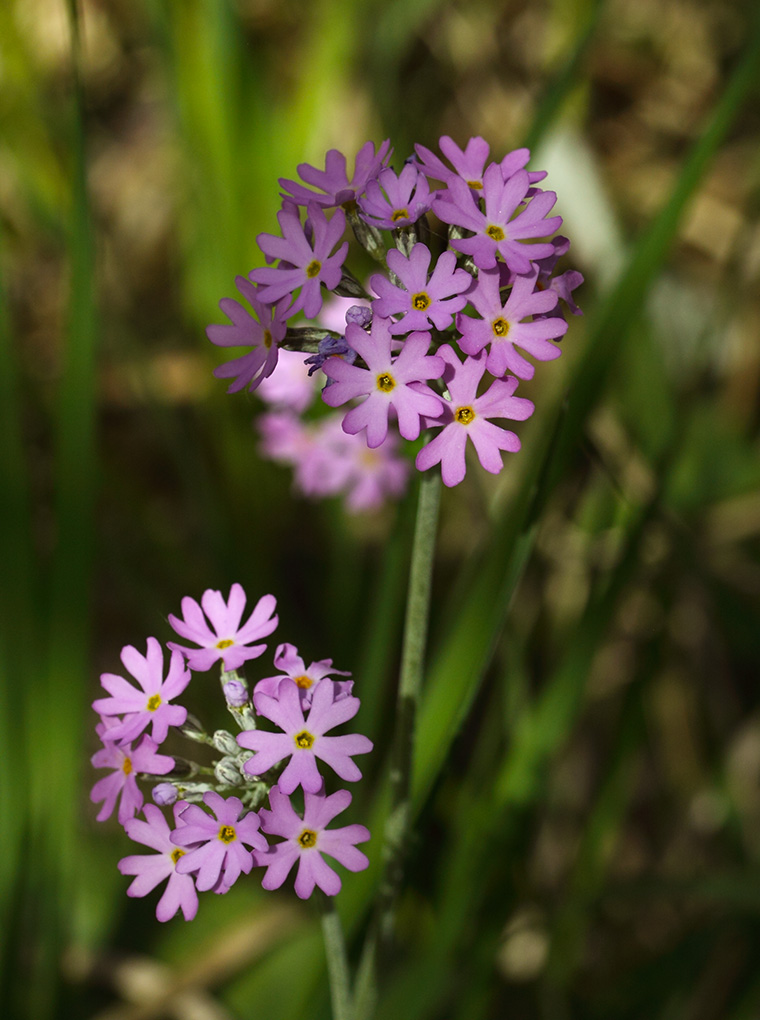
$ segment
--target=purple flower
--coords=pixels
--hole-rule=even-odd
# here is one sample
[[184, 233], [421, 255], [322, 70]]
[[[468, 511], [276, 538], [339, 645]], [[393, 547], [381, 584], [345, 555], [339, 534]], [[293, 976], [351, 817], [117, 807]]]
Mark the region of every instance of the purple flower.
[[322, 786], [322, 778], [315, 763], [318, 758], [325, 762], [344, 780], [355, 781], [361, 778], [361, 772], [352, 759], [352, 755], [368, 753], [374, 745], [367, 737], [357, 734], [327, 737], [326, 732], [352, 718], [359, 710], [360, 700], [350, 695], [335, 701], [332, 681], [322, 680], [314, 688], [311, 707], [305, 721], [298, 686], [290, 679], [280, 681], [277, 698], [261, 694], [257, 700], [257, 712], [275, 723], [284, 732], [276, 733], [259, 730], [246, 731], [237, 735], [239, 745], [257, 753], [244, 764], [245, 773], [258, 776], [286, 758], [290, 759], [278, 781], [281, 790], [289, 795], [300, 784], [306, 792], [316, 793]]
[[[119, 861], [118, 867], [121, 874], [137, 876], [126, 891], [129, 897], [143, 897], [153, 890], [163, 880], [168, 879], [166, 887], [157, 905], [156, 918], [162, 922], [170, 920], [181, 909], [186, 922], [195, 918], [198, 906], [198, 898], [193, 879], [190, 875], [178, 873], [176, 865], [186, 852], [171, 842], [171, 830], [162, 812], [153, 805], [146, 805], [144, 811], [145, 821], [135, 818], [129, 820], [125, 826], [128, 836], [133, 840], [148, 846], [157, 851], [155, 855], [135, 855], [126, 857]], [[174, 806], [175, 826], [182, 827], [179, 815], [186, 806], [182, 801]]]
[[373, 303], [374, 314], [381, 316], [402, 315], [401, 320], [391, 324], [391, 332], [395, 334], [415, 330], [430, 330], [432, 326], [442, 331], [451, 325], [454, 314], [465, 306], [467, 299], [462, 295], [474, 281], [465, 270], [456, 268], [456, 255], [448, 250], [440, 255], [429, 281], [427, 274], [431, 259], [431, 252], [422, 242], [414, 245], [408, 258], [395, 248], [387, 253], [387, 265], [402, 283], [402, 287], [395, 286], [385, 276], [378, 274], [371, 276], [370, 284], [379, 296]]
[[293, 198], [300, 205], [316, 204], [325, 208], [350, 203], [363, 193], [369, 181], [377, 177], [390, 153], [390, 143], [386, 139], [375, 154], [374, 142], [367, 141], [358, 152], [355, 161], [355, 171], [352, 178], [348, 180], [345, 156], [337, 150], [329, 150], [326, 155], [324, 172], [306, 163], [298, 164], [297, 171], [302, 180], [312, 187], [307, 187], [292, 180], [280, 179], [279, 183]]
[[394, 409], [398, 417], [399, 431], [404, 438], [412, 440], [419, 436], [421, 415], [436, 417], [440, 412], [438, 399], [427, 386], [415, 387], [409, 384], [440, 377], [445, 366], [436, 356], [426, 356], [430, 340], [428, 333], [413, 333], [407, 338], [399, 355], [393, 360], [391, 354], [391, 325], [388, 320], [374, 316], [370, 337], [358, 326], [348, 324], [346, 337], [349, 344], [366, 361], [367, 369], [334, 359], [324, 363], [323, 372], [336, 382], [323, 391], [323, 401], [333, 408], [353, 399], [366, 395], [366, 399], [346, 414], [342, 427], [348, 434], [356, 434], [366, 428], [367, 444], [371, 449], [378, 446], [386, 439], [390, 409]]
[[[356, 359], [356, 353], [347, 343], [344, 336], [336, 337], [327, 335], [318, 344], [318, 350], [316, 354], [307, 358], [305, 363], [310, 365], [308, 375], [310, 376], [322, 367], [329, 358], [338, 357], [342, 360], [346, 360], [349, 364], [353, 364]], [[361, 309], [362, 312], [370, 310], [368, 309]]]
[[141, 689], [137, 689], [120, 676], [108, 673], [101, 674], [101, 685], [113, 696], [94, 700], [93, 705], [94, 710], [105, 716], [124, 715], [123, 720], [109, 729], [108, 739], [123, 743], [132, 741], [151, 724], [153, 738], [159, 746], [166, 738], [169, 726], [182, 726], [188, 713], [184, 707], [168, 703], [182, 692], [190, 681], [192, 675], [184, 667], [182, 656], [176, 652], [172, 653], [167, 678], [163, 679], [163, 651], [158, 641], [151, 636], [147, 641], [147, 655], [143, 656], [132, 645], [122, 648], [121, 660], [126, 669], [138, 682]]
[[[351, 672], [341, 671], [333, 667], [332, 659], [318, 660], [306, 667], [303, 658], [298, 655], [298, 649], [292, 644], [284, 643], [279, 645], [274, 657], [274, 664], [281, 674], [259, 680], [254, 689], [254, 704], [258, 710], [258, 696], [262, 694], [277, 698], [280, 682], [285, 679], [291, 678], [298, 687], [302, 706], [305, 710], [310, 706], [314, 691], [314, 685], [326, 677], [333, 675], [350, 676]], [[339, 698], [349, 695], [353, 687], [353, 681], [335, 681], [334, 686], [334, 697]]]
[[451, 246], [464, 253], [471, 255], [479, 268], [490, 269], [495, 266], [497, 253], [501, 256], [514, 273], [529, 273], [531, 261], [549, 256], [554, 250], [551, 243], [527, 244], [520, 243], [528, 238], [542, 237], [552, 233], [562, 224], [561, 216], [545, 218], [557, 200], [554, 192], [544, 191], [532, 197], [525, 208], [515, 216], [515, 212], [528, 195], [530, 180], [527, 171], [519, 170], [504, 182], [500, 166], [493, 164], [485, 172], [483, 183], [485, 213], [481, 210], [470, 188], [458, 177], [449, 182], [448, 190], [436, 192], [433, 209], [443, 222], [460, 226], [473, 231], [475, 236], [451, 241]]
[[[552, 256], [536, 261], [539, 271], [537, 285], [538, 289], [549, 289], [555, 292], [562, 301], [566, 304], [573, 315], [579, 315], [584, 314], [572, 298], [572, 291], [583, 283], [584, 279], [581, 273], [575, 270], [568, 270], [556, 277], [552, 276], [555, 264], [570, 248], [570, 241], [565, 237], [558, 235], [551, 240], [554, 250]], [[558, 308], [558, 314], [563, 315], [562, 311]]]
[[[470, 138], [464, 151], [448, 136], [442, 136], [439, 140], [439, 147], [453, 166], [453, 171], [446, 166], [436, 155], [422, 145], [415, 145], [415, 149], [421, 165], [427, 175], [446, 184], [457, 178], [463, 180], [469, 188], [478, 191], [483, 189], [484, 170], [489, 154], [489, 145], [481, 136]], [[530, 157], [530, 152], [526, 147], [507, 153], [499, 165], [505, 181], [517, 171], [524, 168]], [[529, 177], [532, 184], [546, 177], [546, 172], [530, 172]]]
[[377, 509], [389, 498], [398, 499], [405, 491], [411, 469], [410, 463], [398, 453], [399, 442], [396, 433], [389, 433], [383, 445], [376, 449], [369, 449], [361, 440], [358, 444], [355, 438], [344, 433], [345, 438], [351, 441], [352, 451], [352, 468], [346, 488], [346, 507], [350, 514]]
[[110, 720], [105, 720], [95, 728], [105, 745], [91, 757], [91, 764], [97, 768], [112, 768], [113, 772], [97, 781], [91, 790], [90, 798], [93, 803], [104, 802], [97, 816], [98, 821], [105, 821], [112, 813], [119, 797], [118, 822], [123, 825], [139, 811], [143, 803], [143, 795], [136, 782], [136, 773], [142, 772], [158, 775], [166, 774], [174, 768], [174, 759], [168, 756], [157, 754], [158, 744], [148, 736], [144, 736], [139, 745], [133, 750], [130, 744], [120, 746], [108, 738]]
[[457, 328], [462, 335], [458, 346], [468, 355], [478, 354], [486, 345], [491, 344], [486, 367], [493, 376], [499, 377], [510, 371], [522, 379], [532, 379], [535, 367], [519, 354], [515, 347], [520, 347], [540, 361], [552, 360], [560, 356], [561, 351], [549, 341], [567, 332], [567, 323], [561, 317], [544, 317], [537, 321], [525, 322], [520, 320], [549, 311], [557, 306], [557, 295], [552, 291], [534, 289], [538, 271], [535, 267], [531, 273], [515, 277], [513, 286], [506, 303], [502, 304], [500, 293], [500, 275], [498, 269], [480, 271], [476, 287], [469, 296], [470, 302], [483, 317], [478, 319], [460, 313], [457, 317]]
[[446, 406], [444, 429], [417, 454], [416, 467], [423, 471], [440, 462], [443, 483], [448, 486], [457, 485], [465, 476], [465, 448], [468, 438], [472, 441], [482, 466], [491, 473], [498, 473], [503, 465], [500, 450], [515, 452], [520, 449], [520, 441], [514, 433], [500, 428], [490, 422], [489, 418], [509, 418], [515, 420], [526, 420], [533, 412], [534, 406], [530, 400], [512, 396], [518, 384], [515, 378], [497, 379], [482, 396], [477, 396], [477, 389], [486, 367], [486, 352], [461, 363], [451, 347], [445, 345], [437, 351], [449, 366], [443, 376], [452, 400], [443, 402]]
[[251, 272], [250, 279], [260, 285], [260, 298], [269, 304], [284, 298], [300, 287], [302, 291], [290, 309], [290, 314], [303, 309], [307, 318], [315, 318], [322, 306], [321, 284], [331, 291], [341, 280], [341, 268], [348, 250], [348, 242], [343, 242], [334, 254], [330, 254], [342, 236], [345, 228], [345, 215], [342, 210], [337, 210], [329, 222], [319, 205], [311, 203], [308, 208], [308, 220], [314, 235], [309, 239], [299, 218], [297, 207], [291, 202], [287, 202], [277, 215], [283, 237], [264, 233], [258, 235], [258, 243], [269, 259], [280, 258], [280, 265], [262, 267]]
[[231, 298], [223, 298], [220, 302], [220, 307], [232, 324], [214, 324], [207, 327], [206, 331], [208, 339], [217, 346], [249, 346], [253, 349], [247, 354], [218, 366], [213, 372], [217, 378], [235, 378], [228, 388], [229, 393], [237, 391], [247, 386], [252, 391], [273, 372], [278, 360], [278, 345], [286, 333], [286, 321], [290, 312], [287, 299], [283, 299], [275, 306], [271, 306], [258, 299], [258, 289], [246, 277], [238, 276], [235, 281], [239, 291], [247, 300], [255, 312], [256, 319], [238, 302]]
[[236, 797], [225, 798], [213, 791], [207, 791], [202, 799], [216, 817], [211, 817], [198, 805], [188, 805], [181, 813], [181, 825], [171, 835], [172, 844], [188, 850], [177, 863], [177, 872], [182, 875], [197, 871], [196, 884], [199, 891], [214, 889], [226, 892], [242, 873], [249, 874], [253, 865], [253, 858], [246, 845], [257, 850], [267, 850], [268, 843], [259, 830], [259, 816], [254, 812], [246, 812], [240, 799]]
[[271, 594], [260, 598], [247, 622], [241, 626], [242, 615], [246, 604], [246, 595], [241, 585], [236, 583], [231, 586], [228, 602], [224, 601], [221, 591], [208, 589], [203, 594], [200, 605], [190, 597], [182, 598], [183, 620], [170, 614], [168, 620], [173, 629], [182, 637], [199, 645], [201, 649], [192, 649], [170, 641], [169, 647], [185, 656], [192, 670], [205, 671], [221, 658], [225, 671], [237, 669], [247, 660], [258, 657], [266, 649], [266, 644], [251, 645], [253, 642], [272, 633], [278, 625], [278, 618], [274, 613], [277, 601]]
[[275, 371], [267, 378], [263, 380], [258, 390], [258, 396], [271, 405], [280, 408], [288, 408], [299, 414], [306, 410], [313, 402], [317, 389], [315, 381], [309, 379], [304, 369], [309, 360], [304, 353], [282, 349], [280, 353]]
[[367, 856], [354, 845], [369, 840], [370, 834], [366, 826], [355, 824], [332, 830], [326, 828], [329, 822], [345, 809], [351, 802], [351, 793], [342, 789], [329, 796], [319, 793], [306, 793], [303, 820], [294, 810], [287, 795], [276, 786], [269, 793], [271, 810], [261, 809], [262, 830], [269, 834], [284, 836], [284, 841], [270, 846], [266, 853], [254, 852], [255, 865], [268, 868], [262, 880], [263, 889], [272, 890], [281, 887], [297, 859], [299, 863], [294, 889], [301, 899], [309, 898], [316, 885], [328, 895], [336, 895], [341, 889], [341, 879], [323, 859], [322, 854], [326, 854], [354, 873], [366, 869], [369, 863]]
[[414, 164], [406, 164], [398, 176], [389, 166], [382, 170], [377, 179], [368, 183], [365, 197], [361, 198], [358, 203], [363, 218], [369, 223], [380, 228], [393, 229], [405, 227], [414, 223], [431, 209], [432, 201], [427, 180]]

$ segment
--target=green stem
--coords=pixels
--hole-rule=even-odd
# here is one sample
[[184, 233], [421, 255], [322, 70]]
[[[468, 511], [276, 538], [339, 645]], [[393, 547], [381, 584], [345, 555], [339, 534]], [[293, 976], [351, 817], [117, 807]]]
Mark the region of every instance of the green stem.
[[333, 1020], [353, 1020], [353, 1013], [349, 972], [343, 928], [335, 906], [334, 898], [325, 895], [317, 889], [317, 903], [320, 911], [329, 977], [332, 1004]]
[[356, 1015], [359, 1020], [371, 1017], [375, 1009], [378, 961], [387, 949], [393, 937], [396, 907], [403, 876], [403, 866], [411, 814], [412, 769], [416, 722], [422, 684], [440, 496], [440, 477], [436, 472], [421, 476], [417, 513], [411, 559], [401, 665], [390, 773], [391, 803], [385, 827], [383, 849], [383, 870], [372, 923], [363, 951], [357, 980]]

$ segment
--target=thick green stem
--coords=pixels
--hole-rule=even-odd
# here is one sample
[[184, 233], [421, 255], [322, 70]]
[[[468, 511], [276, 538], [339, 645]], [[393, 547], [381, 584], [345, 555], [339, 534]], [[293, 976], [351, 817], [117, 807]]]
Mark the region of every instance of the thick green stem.
[[333, 1020], [353, 1020], [354, 1015], [353, 1011], [349, 972], [343, 928], [333, 899], [317, 891], [317, 901], [320, 911], [330, 985]]
[[392, 941], [397, 900], [403, 877], [403, 867], [411, 813], [412, 768], [416, 721], [422, 683], [440, 497], [440, 475], [429, 473], [421, 477], [416, 521], [411, 560], [401, 666], [390, 774], [391, 802], [384, 833], [383, 854], [383, 871], [372, 923], [362, 955], [357, 982], [356, 1020], [366, 1020], [373, 1015], [377, 996], [376, 979], [379, 959]]

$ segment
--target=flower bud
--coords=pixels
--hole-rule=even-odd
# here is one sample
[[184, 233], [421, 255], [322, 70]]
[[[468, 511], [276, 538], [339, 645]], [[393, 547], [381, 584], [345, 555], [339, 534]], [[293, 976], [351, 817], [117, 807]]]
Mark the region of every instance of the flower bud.
[[178, 793], [176, 788], [173, 784], [164, 782], [156, 785], [152, 791], [152, 798], [155, 804], [162, 807], [172, 805], [178, 800]]
[[244, 684], [239, 680], [232, 679], [226, 682], [223, 686], [223, 691], [228, 707], [233, 708], [240, 708], [248, 703], [248, 691]]
[[227, 786], [239, 786], [243, 784], [243, 778], [237, 768], [233, 759], [226, 756], [214, 764], [214, 773], [218, 782]]
[[187, 738], [199, 743], [209, 743], [209, 738], [200, 721], [192, 714], [188, 713], [185, 723], [179, 728], [181, 733]]
[[227, 731], [219, 729], [215, 732], [212, 739], [213, 745], [216, 749], [226, 755], [236, 756], [239, 751], [239, 746], [234, 736]]

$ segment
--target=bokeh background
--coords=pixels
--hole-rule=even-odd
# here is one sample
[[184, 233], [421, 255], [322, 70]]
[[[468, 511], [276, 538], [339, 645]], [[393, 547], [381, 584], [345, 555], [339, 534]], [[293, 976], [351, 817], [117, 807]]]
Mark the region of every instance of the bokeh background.
[[[0, 938], [3, 1017], [42, 1020], [58, 1017], [297, 1020], [330, 1016], [318, 923], [292, 893], [264, 894], [254, 876], [223, 897], [204, 896], [195, 923], [155, 921], [155, 898], [128, 902], [115, 862], [132, 848], [114, 820], [99, 826], [89, 796], [97, 674], [118, 669], [121, 646], [171, 637], [166, 618], [185, 596], [242, 581], [252, 600], [271, 590], [279, 599], [280, 638], [354, 673], [365, 727], [379, 743], [352, 820], [380, 819], [389, 722], [397, 665], [414, 499], [353, 517], [336, 501], [310, 503], [292, 492], [289, 472], [258, 457], [255, 395], [227, 396], [211, 370], [221, 359], [203, 335], [238, 274], [260, 264], [255, 235], [276, 229], [278, 179], [336, 146], [351, 156], [366, 139], [392, 138], [398, 166], [417, 142], [485, 136], [495, 157], [526, 143], [558, 194], [573, 265], [587, 277], [560, 358], [520, 389], [538, 408], [521, 430], [524, 447], [496, 480], [475, 471], [443, 500], [425, 708], [417, 756], [417, 825], [400, 917], [398, 953], [387, 965], [378, 1016], [451, 1020], [610, 1018], [752, 1020], [760, 1015], [760, 698], [758, 691], [760, 580], [760, 147], [760, 36], [753, 4], [739, 0], [119, 0], [6, 0], [0, 6], [0, 775]], [[356, 957], [377, 869], [348, 879], [340, 902]], [[192, 707], [212, 728], [225, 722], [212, 684], [193, 686]]]

